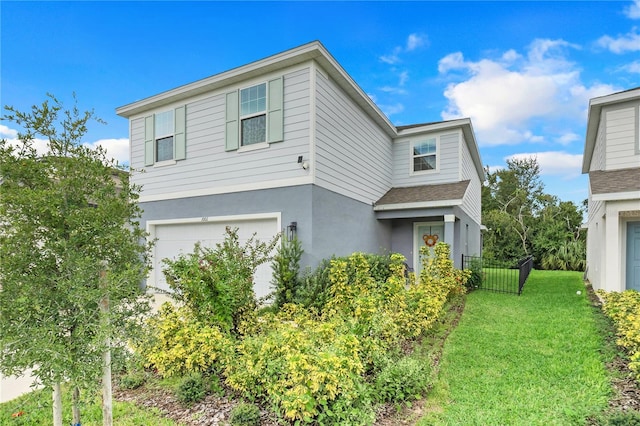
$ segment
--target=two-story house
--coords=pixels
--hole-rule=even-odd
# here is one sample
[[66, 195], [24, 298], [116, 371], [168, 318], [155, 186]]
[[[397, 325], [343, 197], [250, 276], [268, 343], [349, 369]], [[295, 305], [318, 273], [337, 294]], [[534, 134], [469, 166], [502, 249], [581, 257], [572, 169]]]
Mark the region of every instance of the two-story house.
[[591, 99], [589, 105], [587, 129], [582, 172], [589, 174], [588, 220], [587, 247], [587, 278], [595, 288], [609, 291], [640, 290], [640, 87], [629, 90]]
[[[313, 42], [275, 55], [117, 108], [117, 113], [130, 121], [131, 166], [142, 171], [133, 173], [133, 183], [142, 185], [140, 203], [144, 211], [143, 224], [156, 242], [148, 285], [167, 288], [161, 271], [162, 259], [191, 251], [196, 240], [210, 246], [222, 240], [225, 226], [237, 227], [243, 240], [255, 233], [263, 241], [283, 230], [285, 234], [296, 233], [304, 250], [302, 266], [314, 267], [321, 259], [359, 251], [376, 253], [399, 252], [406, 256], [409, 266], [419, 271], [419, 247], [443, 241], [451, 245], [454, 259], [459, 266], [461, 254], [480, 255], [481, 186], [484, 174], [470, 119], [396, 127], [319, 42]], [[271, 268], [263, 264], [255, 275], [256, 294], [261, 297], [270, 291]]]

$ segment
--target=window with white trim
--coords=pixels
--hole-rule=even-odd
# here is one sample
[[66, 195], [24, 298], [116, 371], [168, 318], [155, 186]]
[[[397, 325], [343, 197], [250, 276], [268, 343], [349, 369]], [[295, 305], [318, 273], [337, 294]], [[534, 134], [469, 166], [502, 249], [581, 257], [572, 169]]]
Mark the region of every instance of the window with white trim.
[[145, 117], [144, 152], [144, 162], [145, 166], [152, 166], [159, 163], [162, 165], [173, 164], [177, 161], [186, 159], [186, 104], [175, 108], [150, 115]]
[[411, 143], [412, 159], [412, 172], [416, 173], [432, 171], [437, 171], [437, 149], [438, 145], [436, 137], [429, 138]]
[[174, 110], [170, 110], [164, 112], [155, 114], [154, 121], [154, 146], [156, 162], [166, 161], [174, 159]]
[[273, 143], [284, 141], [284, 98], [283, 83], [285, 79], [281, 76], [265, 82], [227, 92], [225, 96], [225, 151], [245, 151], [238, 148], [247, 147], [248, 151], [253, 149], [248, 147], [261, 148]]
[[241, 136], [240, 138], [241, 146], [245, 146], [260, 143], [266, 142], [266, 122], [267, 90], [265, 82], [251, 87], [240, 90], [240, 108]]

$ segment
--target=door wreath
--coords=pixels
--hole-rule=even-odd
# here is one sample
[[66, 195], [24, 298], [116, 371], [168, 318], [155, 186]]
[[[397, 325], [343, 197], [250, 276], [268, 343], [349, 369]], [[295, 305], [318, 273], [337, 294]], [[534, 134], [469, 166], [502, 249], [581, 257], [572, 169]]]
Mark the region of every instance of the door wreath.
[[436, 244], [438, 239], [439, 239], [438, 235], [426, 234], [423, 235], [423, 240], [428, 247], [432, 247]]

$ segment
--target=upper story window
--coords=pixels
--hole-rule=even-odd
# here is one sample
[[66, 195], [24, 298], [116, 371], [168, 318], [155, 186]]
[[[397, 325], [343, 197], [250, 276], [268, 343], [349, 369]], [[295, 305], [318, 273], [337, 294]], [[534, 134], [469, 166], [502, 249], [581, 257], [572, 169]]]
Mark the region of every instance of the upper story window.
[[162, 162], [162, 165], [172, 164], [179, 160], [186, 160], [186, 106], [183, 105], [175, 108], [150, 115], [145, 117], [145, 137], [144, 160], [145, 166], [152, 166]]
[[155, 114], [154, 126], [155, 154], [156, 162], [166, 161], [174, 159], [174, 110], [170, 110], [165, 112]]
[[241, 131], [241, 146], [245, 146], [260, 143], [266, 142], [266, 132], [267, 122], [266, 118], [267, 96], [266, 82], [251, 87], [240, 90], [240, 109]]
[[438, 142], [436, 137], [431, 138], [418, 141], [412, 143], [412, 172], [415, 173], [431, 171], [436, 171], [438, 167], [438, 152]]
[[225, 150], [242, 152], [244, 147], [250, 150], [268, 147], [270, 143], [282, 142], [284, 137], [284, 105], [283, 76], [248, 87], [225, 93]]

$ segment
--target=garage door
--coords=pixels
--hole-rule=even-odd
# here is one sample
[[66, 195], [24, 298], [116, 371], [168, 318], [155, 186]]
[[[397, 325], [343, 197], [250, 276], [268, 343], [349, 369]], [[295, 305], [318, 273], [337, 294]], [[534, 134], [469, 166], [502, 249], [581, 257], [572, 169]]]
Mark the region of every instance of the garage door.
[[[228, 218], [223, 220], [208, 218], [199, 218], [195, 221], [180, 221], [180, 223], [162, 223], [154, 224], [150, 221], [150, 231], [152, 238], [156, 238], [156, 244], [154, 250], [153, 268], [150, 285], [165, 290], [169, 290], [166, 280], [162, 271], [162, 260], [167, 258], [173, 259], [182, 253], [186, 254], [193, 252], [194, 244], [199, 241], [203, 246], [212, 247], [224, 240], [226, 227], [238, 228], [238, 236], [242, 245], [256, 232], [256, 238], [264, 242], [269, 241], [279, 230], [277, 217], [262, 218]], [[271, 284], [272, 272], [270, 262], [259, 266], [254, 276], [254, 290], [258, 298], [267, 295], [271, 290]]]

